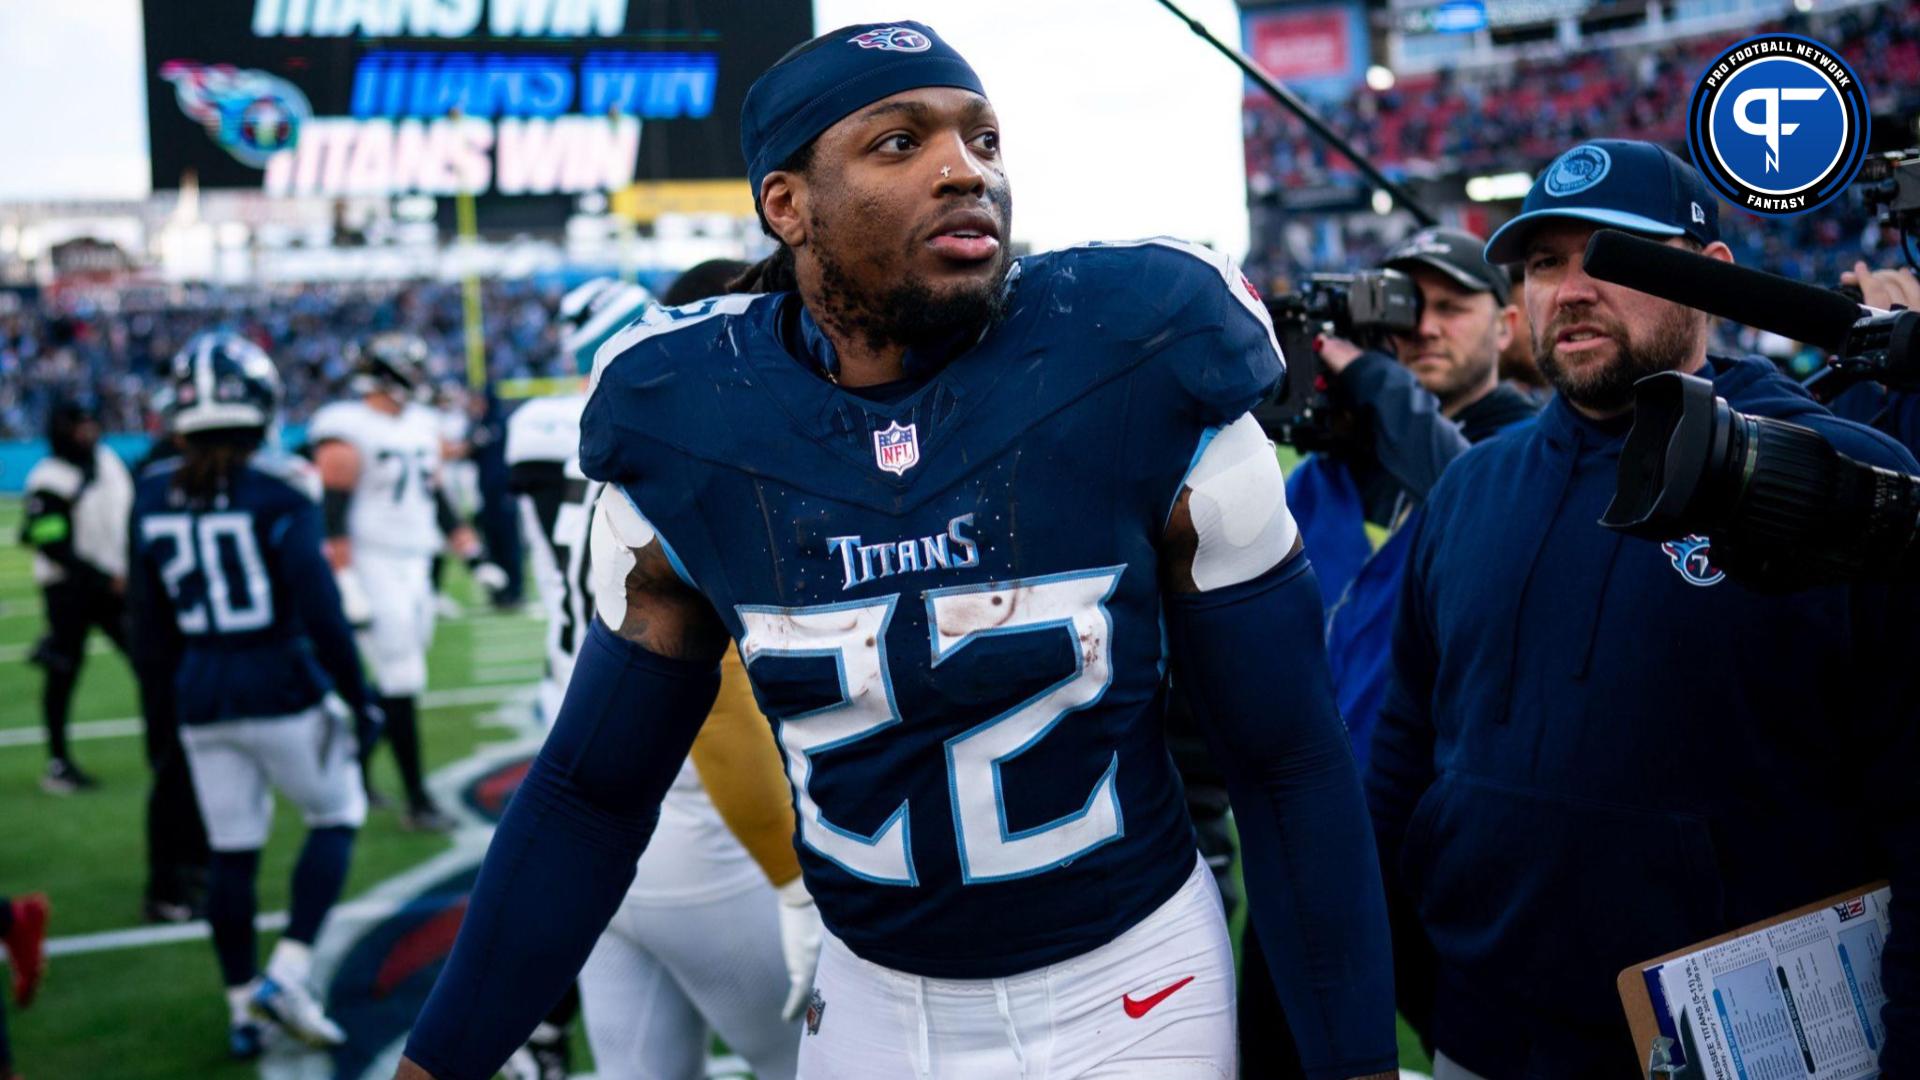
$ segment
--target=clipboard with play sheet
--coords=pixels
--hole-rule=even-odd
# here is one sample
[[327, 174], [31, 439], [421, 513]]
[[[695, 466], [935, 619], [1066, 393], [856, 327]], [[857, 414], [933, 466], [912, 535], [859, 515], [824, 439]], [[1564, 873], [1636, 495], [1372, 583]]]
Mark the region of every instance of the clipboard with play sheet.
[[1856, 1080], [1878, 1076], [1877, 1055], [1886, 1036], [1879, 1012], [1886, 999], [1880, 981], [1881, 957], [1889, 926], [1887, 883], [1877, 881], [1622, 970], [1617, 982], [1644, 1075], [1660, 1080]]

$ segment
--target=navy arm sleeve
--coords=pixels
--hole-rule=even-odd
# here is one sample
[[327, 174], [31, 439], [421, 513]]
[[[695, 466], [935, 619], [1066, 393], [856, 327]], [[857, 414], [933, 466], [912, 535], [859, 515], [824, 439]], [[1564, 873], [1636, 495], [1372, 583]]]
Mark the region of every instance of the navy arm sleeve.
[[657, 821], [660, 806], [719, 690], [719, 666], [663, 658], [617, 636], [595, 618], [586, 638], [555, 726], [505, 813], [487, 852], [453, 951], [408, 1039], [407, 1056], [439, 1080], [490, 1080], [572, 983], [624, 896]]
[[274, 583], [276, 595], [291, 598], [320, 665], [343, 701], [357, 713], [364, 711], [369, 696], [352, 631], [346, 619], [333, 571], [323, 556], [321, 510], [316, 506], [302, 506], [291, 511], [275, 523], [274, 545], [279, 579]]
[[1399, 1008], [1423, 1039], [1428, 1037], [1433, 1006], [1435, 960], [1399, 871], [1404, 838], [1416, 804], [1435, 781], [1435, 732], [1430, 708], [1438, 659], [1424, 591], [1421, 556], [1428, 527], [1425, 507], [1405, 527], [1412, 529], [1412, 553], [1402, 579], [1391, 641], [1392, 672], [1373, 735], [1364, 782], [1384, 882], [1394, 942], [1395, 974]]
[[1441, 414], [1439, 401], [1419, 383], [1411, 371], [1381, 352], [1364, 351], [1339, 375], [1339, 384], [1357, 411], [1368, 419], [1374, 453], [1381, 466], [1415, 498], [1423, 501], [1448, 464], [1468, 450], [1469, 443], [1455, 423]]
[[[1167, 596], [1167, 630], [1174, 663], [1214, 755], [1224, 772], [1242, 845], [1251, 912], [1309, 1080], [1349, 1077], [1396, 1070], [1397, 1050], [1388, 925], [1372, 836], [1348, 737], [1335, 705], [1322, 634], [1322, 606], [1317, 584], [1305, 556], [1298, 555], [1258, 578], [1229, 588]], [[1285, 687], [1284, 706], [1276, 709], [1274, 687]]]

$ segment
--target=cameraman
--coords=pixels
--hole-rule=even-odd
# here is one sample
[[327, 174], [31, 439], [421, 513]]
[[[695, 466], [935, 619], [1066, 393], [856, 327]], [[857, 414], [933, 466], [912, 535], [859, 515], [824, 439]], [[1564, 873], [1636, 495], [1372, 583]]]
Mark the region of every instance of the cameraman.
[[[1894, 390], [1878, 383], [1866, 383], [1854, 387], [1837, 397], [1829, 406], [1836, 415], [1874, 427], [1894, 437], [1920, 457], [1920, 394], [1910, 390]], [[1853, 270], [1841, 274], [1842, 284], [1860, 288], [1862, 304], [1885, 310], [1902, 307], [1920, 311], [1920, 282], [1910, 270], [1900, 269], [1869, 270], [1865, 262], [1857, 262]]]
[[[1480, 239], [1459, 230], [1435, 227], [1419, 230], [1389, 252], [1379, 266], [1407, 274], [1420, 290], [1421, 310], [1415, 331], [1389, 339], [1394, 356], [1329, 336], [1316, 342], [1318, 355], [1333, 377], [1329, 393], [1348, 421], [1346, 439], [1337, 448], [1310, 456], [1290, 477], [1288, 497], [1314, 561], [1328, 615], [1328, 642], [1338, 703], [1348, 726], [1358, 763], [1364, 770], [1372, 727], [1386, 683], [1392, 610], [1405, 557], [1404, 523], [1449, 464], [1473, 444], [1532, 417], [1537, 407], [1521, 391], [1499, 382], [1498, 361], [1516, 333], [1520, 312], [1509, 304], [1508, 274], [1485, 260]], [[1376, 549], [1368, 525], [1388, 533]]]
[[[1407, 522], [1447, 465], [1476, 443], [1533, 416], [1537, 407], [1527, 395], [1498, 381], [1499, 360], [1515, 336], [1519, 313], [1509, 302], [1509, 276], [1485, 260], [1480, 239], [1461, 231], [1433, 226], [1416, 232], [1389, 252], [1380, 265], [1412, 277], [1422, 297], [1416, 330], [1388, 341], [1393, 354], [1363, 349], [1344, 339], [1323, 336], [1315, 348], [1332, 378], [1329, 391], [1342, 414], [1343, 443], [1304, 461], [1288, 480], [1288, 499], [1314, 562], [1326, 608], [1328, 650], [1336, 697], [1359, 765], [1364, 769], [1375, 717], [1389, 678], [1392, 617], [1407, 549]], [[1300, 1076], [1280, 1009], [1257, 948], [1246, 945], [1239, 1018], [1244, 1071], [1251, 1077]], [[1401, 949], [1396, 966], [1418, 964], [1417, 954]], [[1369, 526], [1385, 532], [1377, 549]]]

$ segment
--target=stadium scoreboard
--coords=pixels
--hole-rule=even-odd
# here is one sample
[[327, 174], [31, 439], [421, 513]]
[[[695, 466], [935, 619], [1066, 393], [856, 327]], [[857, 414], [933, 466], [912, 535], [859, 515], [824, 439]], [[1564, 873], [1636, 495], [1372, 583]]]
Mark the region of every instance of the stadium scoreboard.
[[278, 196], [386, 196], [409, 195], [560, 196], [619, 191], [638, 181], [695, 181], [741, 178], [738, 116], [752, 78], [813, 32], [811, 4], [803, 0], [228, 0], [144, 0], [143, 18], [153, 189], [177, 189], [190, 174], [204, 187], [254, 189]]

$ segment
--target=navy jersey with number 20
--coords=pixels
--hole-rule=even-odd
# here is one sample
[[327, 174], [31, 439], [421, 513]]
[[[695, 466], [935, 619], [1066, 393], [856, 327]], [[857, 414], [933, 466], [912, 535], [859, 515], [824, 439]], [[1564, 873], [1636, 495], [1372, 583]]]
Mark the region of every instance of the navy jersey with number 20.
[[984, 337], [909, 395], [887, 404], [840, 390], [796, 358], [797, 295], [730, 296], [652, 314], [604, 346], [582, 428], [581, 463], [588, 476], [617, 485], [656, 529], [678, 573], [710, 601], [738, 642], [760, 705], [775, 726], [796, 798], [802, 868], [828, 927], [859, 955], [885, 966], [934, 977], [995, 978], [1061, 961], [1108, 942], [1166, 901], [1194, 869], [1194, 838], [1162, 732], [1164, 655], [1158, 574], [1162, 533], [1187, 471], [1211, 431], [1245, 413], [1281, 375], [1281, 358], [1263, 308], [1227, 259], [1172, 241], [1082, 246], [1018, 261], [1004, 317]]

